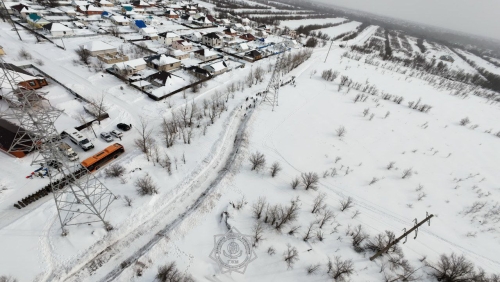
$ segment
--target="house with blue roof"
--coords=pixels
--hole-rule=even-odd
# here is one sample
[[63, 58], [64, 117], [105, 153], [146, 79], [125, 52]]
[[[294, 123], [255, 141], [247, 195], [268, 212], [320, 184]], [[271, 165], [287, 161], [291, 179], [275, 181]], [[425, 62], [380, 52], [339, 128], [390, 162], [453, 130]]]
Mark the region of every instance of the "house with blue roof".
[[130, 24], [131, 28], [136, 29], [134, 30], [140, 31], [142, 29], [147, 28], [147, 27], [146, 23], [142, 20], [133, 20], [129, 22], [131, 23]]

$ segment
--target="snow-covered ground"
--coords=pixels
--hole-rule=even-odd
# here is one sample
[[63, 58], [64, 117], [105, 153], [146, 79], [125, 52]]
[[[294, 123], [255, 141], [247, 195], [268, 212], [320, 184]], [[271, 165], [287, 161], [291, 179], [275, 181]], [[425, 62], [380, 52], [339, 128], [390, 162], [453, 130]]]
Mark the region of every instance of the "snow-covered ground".
[[[494, 214], [499, 204], [499, 181], [500, 139], [493, 135], [500, 130], [498, 105], [472, 95], [462, 99], [423, 80], [340, 56], [347, 50], [334, 45], [325, 62], [329, 46], [315, 49], [312, 57], [284, 77], [295, 76], [296, 88], [291, 84], [281, 87], [278, 106], [274, 111], [255, 94], [264, 90], [270, 74], [266, 72], [264, 81], [228, 95], [231, 84], [240, 82], [259, 66], [270, 72], [275, 56], [217, 76], [206, 83], [199, 92], [180, 93], [158, 103], [113, 76], [73, 62], [76, 58], [74, 51], [80, 44], [97, 39], [132, 52], [133, 47], [112, 36], [65, 39], [66, 52], [48, 43], [35, 44], [35, 39], [24, 32], [22, 43], [8, 25], [0, 23], [0, 38], [7, 53], [5, 61], [26, 64], [17, 58], [17, 51], [23, 48], [45, 63], [41, 69], [84, 97], [97, 99], [103, 94], [111, 117], [94, 126], [97, 133], [114, 129], [118, 122], [132, 123], [136, 129], [142, 119], [149, 125], [161, 152], [172, 159], [172, 175], [158, 164], [150, 163], [133, 143], [140, 134], [134, 130], [124, 133], [123, 144], [127, 152], [114, 162], [124, 166], [127, 172], [122, 179], [106, 178], [102, 171], [95, 174], [119, 199], [112, 204], [106, 217], [115, 229], [107, 233], [101, 224], [70, 226], [68, 236], [61, 236], [54, 202], [50, 195], [20, 210], [11, 207], [14, 202], [48, 183], [47, 179], [25, 179], [31, 170], [29, 157], [18, 160], [0, 153], [0, 275], [11, 275], [22, 281], [153, 281], [159, 266], [175, 261], [182, 272], [189, 273], [198, 281], [327, 281], [326, 261], [337, 256], [354, 261], [354, 272], [351, 281], [381, 281], [381, 260], [369, 261], [370, 251], [359, 253], [353, 250], [350, 233], [359, 225], [372, 237], [387, 230], [399, 235], [414, 225], [413, 219], [423, 220], [427, 212], [435, 215], [430, 224], [420, 227], [416, 240], [410, 235], [406, 244], [398, 244], [422, 281], [431, 281], [421, 259], [434, 263], [441, 254], [460, 253], [489, 273], [499, 272], [500, 266], [498, 236], [500, 218]], [[263, 240], [255, 248], [258, 258], [249, 265], [245, 274], [222, 274], [210, 256], [215, 236], [228, 230], [220, 215], [227, 211], [229, 224], [245, 234], [251, 234], [256, 221], [251, 210], [261, 196], [271, 205], [287, 205], [298, 196], [300, 208], [296, 220], [279, 230], [264, 223]], [[192, 103], [197, 105], [200, 115], [190, 144], [185, 144], [180, 136], [173, 147], [166, 148], [161, 132], [162, 123]], [[403, 96], [405, 102], [398, 104], [369, 94], [364, 102], [354, 101], [361, 92], [339, 86], [340, 78], [330, 82], [321, 78], [322, 72], [331, 69], [349, 77], [355, 82], [376, 86], [380, 92]], [[54, 106], [65, 110], [66, 120], [61, 126], [69, 126], [81, 109], [81, 104], [55, 84], [44, 88]], [[133, 183], [148, 173], [158, 185], [158, 195], [138, 196]], [[317, 189], [292, 188], [290, 182], [308, 172], [317, 173], [320, 178]], [[227, 108], [210, 124], [204, 105], [216, 100]], [[257, 151], [266, 155], [266, 167], [258, 172], [251, 170], [249, 157]], [[282, 258], [288, 243], [297, 249], [299, 259], [290, 270]], [[106, 143], [86, 129], [85, 133], [97, 147], [88, 153], [76, 148], [82, 159], [105, 147]], [[354, 30], [361, 23], [353, 22], [348, 24], [321, 30], [331, 36]], [[408, 108], [407, 102], [420, 100], [433, 107], [427, 114]], [[377, 26], [370, 26], [348, 44], [363, 44], [376, 30]], [[323, 193], [326, 197], [321, 213], [311, 213], [313, 200]], [[454, 52], [437, 44], [426, 56], [430, 58]], [[329, 209], [336, 216], [320, 228], [316, 222]], [[283, 168], [275, 178], [270, 176], [269, 167], [276, 161]], [[484, 203], [484, 209], [471, 214], [464, 212], [476, 202]], [[354, 199], [354, 207], [340, 211], [340, 200]], [[317, 274], [307, 275], [307, 267], [320, 263]], [[126, 196], [133, 198], [132, 207], [126, 206], [122, 199]], [[238, 210], [231, 205], [243, 199], [246, 204]], [[459, 124], [466, 116], [472, 121], [467, 127]], [[303, 239], [312, 222], [312, 238]], [[336, 131], [343, 126], [346, 130], [345, 136], [339, 137]], [[465, 69], [466, 62], [457, 59], [454, 64]], [[403, 179], [402, 173], [409, 168], [413, 174]], [[294, 235], [287, 234], [295, 226], [299, 228]], [[269, 247], [275, 248], [275, 255], [269, 255]]]
[[498, 67], [491, 63], [471, 53], [463, 50], [458, 50], [457, 48], [457, 51], [468, 59], [474, 62], [478, 67], [483, 68], [488, 71], [495, 74], [500, 75], [500, 67]]
[[281, 24], [282, 26], [286, 26], [290, 28], [291, 29], [295, 29], [302, 25], [323, 24], [336, 23], [341, 22], [345, 20], [344, 18], [327, 18], [325, 19], [312, 19], [294, 20], [290, 20], [282, 21]]
[[361, 25], [361, 23], [359, 22], [353, 21], [348, 23], [333, 27], [325, 28], [317, 30], [315, 31], [317, 32], [321, 31], [324, 34], [326, 34], [332, 38], [344, 33], [348, 32], [355, 31], [357, 27]]

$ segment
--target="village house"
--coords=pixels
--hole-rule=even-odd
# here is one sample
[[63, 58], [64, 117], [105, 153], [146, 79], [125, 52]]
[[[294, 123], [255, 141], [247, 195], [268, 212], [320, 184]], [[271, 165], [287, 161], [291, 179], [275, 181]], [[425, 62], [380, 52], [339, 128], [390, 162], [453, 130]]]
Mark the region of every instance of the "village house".
[[208, 27], [213, 25], [213, 23], [206, 17], [200, 17], [200, 18], [193, 20], [192, 23], [202, 27]]
[[247, 43], [242, 43], [235, 45], [234, 48], [236, 52], [246, 52], [250, 50], [250, 49]]
[[[0, 150], [1, 150], [17, 158], [22, 158], [31, 152], [27, 149], [32, 145], [31, 139], [25, 130], [21, 127], [9, 121], [4, 119], [0, 119]], [[20, 142], [13, 147], [12, 146], [19, 132], [21, 137], [23, 146], [19, 144]]]
[[223, 26], [226, 27], [230, 27], [231, 23], [231, 21], [227, 19], [219, 19], [217, 22], [218, 24]]
[[163, 54], [159, 55], [154, 55], [144, 58], [146, 62], [148, 67], [153, 68], [159, 71], [168, 71], [179, 68], [181, 65], [181, 61], [175, 58], [166, 56]]
[[103, 10], [103, 9], [100, 8], [93, 5], [87, 5], [83, 6], [77, 6], [77, 11], [83, 14], [88, 16], [91, 15], [98, 15], [102, 14]]
[[14, 14], [23, 18], [27, 18], [29, 14], [36, 14], [39, 16], [41, 16], [40, 12], [37, 10], [35, 10], [26, 5], [22, 4], [17, 4], [19, 5], [15, 5], [11, 6], [11, 8]]
[[227, 71], [227, 64], [223, 61], [222, 61], [209, 65], [204, 66], [203, 68], [207, 70], [213, 76], [221, 74]]
[[81, 45], [82, 47], [90, 52], [91, 56], [96, 56], [102, 54], [110, 54], [117, 53], [117, 48], [102, 41], [98, 40], [94, 41], [92, 41]]
[[173, 19], [178, 19], [179, 17], [179, 15], [175, 12], [173, 11], [175, 10], [168, 10], [165, 12], [165, 16], [168, 18]]
[[151, 4], [142, 0], [137, 0], [132, 2], [132, 5], [137, 8], [148, 8], [152, 5]]
[[114, 15], [110, 17], [110, 19], [113, 24], [118, 25], [125, 26], [130, 24], [130, 20], [127, 17], [119, 15]]
[[114, 4], [111, 2], [107, 0], [96, 0], [95, 2], [97, 6], [102, 7], [114, 7]]
[[256, 60], [262, 59], [262, 53], [260, 53], [260, 52], [256, 50], [253, 50], [245, 54], [246, 57], [250, 57], [251, 58], [255, 61]]
[[440, 57], [441, 60], [453, 63], [455, 61], [452, 56], [448, 55], [444, 55]]
[[28, 24], [35, 29], [40, 29], [45, 25], [50, 23], [50, 22], [36, 14], [29, 14], [27, 18], [26, 19]]
[[160, 87], [167, 85], [168, 81], [171, 80], [172, 80], [172, 75], [170, 72], [164, 71], [160, 71], [158, 72], [153, 74], [147, 77], [147, 79], [151, 84], [155, 86]]
[[173, 41], [176, 41], [181, 40], [181, 37], [177, 34], [173, 32], [162, 32], [164, 33], [159, 33], [158, 36], [157, 41], [161, 42], [163, 44], [168, 46], [172, 45]]
[[74, 35], [74, 33], [73, 29], [67, 27], [59, 23], [50, 23], [43, 26], [44, 31], [51, 34], [54, 37], [60, 37], [65, 36]]
[[220, 57], [221, 56], [217, 53], [213, 51], [206, 49], [200, 49], [202, 50], [195, 51], [194, 54], [195, 58], [196, 58], [203, 61], [207, 61], [215, 59]]
[[187, 23], [191, 23], [193, 20], [192, 16], [188, 14], [185, 14], [180, 17], [180, 18], [182, 22]]
[[189, 58], [190, 56], [190, 54], [180, 50], [174, 49], [170, 47], [168, 49], [168, 53], [170, 56], [175, 58], [179, 60], [183, 60]]
[[202, 33], [198, 32], [194, 32], [188, 35], [185, 35], [185, 37], [189, 40], [193, 42], [198, 42], [202, 41]]
[[249, 33], [245, 33], [247, 34], [244, 34], [238, 37], [240, 38], [248, 41], [252, 41], [256, 40], [256, 37]]
[[[44, 77], [39, 76], [35, 76], [24, 70], [12, 64], [4, 63], [5, 71], [8, 72], [19, 86], [25, 89], [38, 89], [48, 85], [48, 83]], [[11, 88], [10, 84], [5, 80], [0, 82], [0, 88], [4, 89]], [[0, 68], [2, 68], [2, 65], [0, 65]]]
[[297, 38], [297, 32], [294, 30], [290, 30], [288, 33], [289, 36], [293, 39]]
[[112, 67], [114, 71], [123, 76], [127, 76], [132, 75], [138, 72], [139, 71], [146, 69], [147, 64], [146, 63], [144, 59], [140, 58], [138, 59], [133, 60], [117, 63], [112, 66]]
[[140, 30], [147, 27], [146, 23], [142, 20], [131, 20], [130, 23], [130, 27], [135, 30], [137, 31], [141, 31]]
[[225, 28], [223, 32], [227, 35], [232, 36], [236, 36], [237, 34], [236, 30], [235, 30], [231, 28]]
[[210, 32], [212, 33], [208, 33], [202, 36], [202, 43], [208, 46], [213, 47], [221, 47], [223, 42], [223, 37], [215, 32]]
[[183, 40], [176, 40], [178, 41], [173, 41], [172, 46], [174, 48], [178, 50], [185, 51], [183, 52], [188, 52], [192, 50], [192, 45], [190, 42]]
[[144, 38], [154, 40], [158, 39], [158, 34], [157, 30], [153, 27], [148, 27], [140, 29], [140, 32], [139, 32]]

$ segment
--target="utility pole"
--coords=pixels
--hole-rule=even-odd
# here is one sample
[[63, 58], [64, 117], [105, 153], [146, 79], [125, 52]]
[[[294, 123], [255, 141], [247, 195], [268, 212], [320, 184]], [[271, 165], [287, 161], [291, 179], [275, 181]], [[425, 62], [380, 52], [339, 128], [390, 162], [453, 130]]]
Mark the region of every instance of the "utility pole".
[[[401, 239], [405, 238], [405, 242], [402, 244], [406, 243], [406, 236], [410, 234], [411, 232], [415, 231], [415, 235], [414, 239], [418, 238], [417, 237], [418, 232], [418, 228], [426, 222], [428, 221], [430, 227], [430, 219], [435, 215], [431, 214], [429, 215], [427, 212], [427, 217], [423, 220], [422, 221], [417, 223], [417, 219], [415, 217], [414, 221], [415, 223], [414, 227], [409, 230], [389, 244], [384, 248], [371, 257], [370, 258], [371, 262], [372, 261], [381, 255], [386, 252], [394, 245], [398, 243]], [[407, 228], [403, 229], [405, 231], [406, 229]]]
[[331, 48], [333, 44], [333, 38], [331, 41], [331, 44], [328, 51], [327, 55], [325, 59], [325, 64], [326, 62], [326, 61], [329, 55]]

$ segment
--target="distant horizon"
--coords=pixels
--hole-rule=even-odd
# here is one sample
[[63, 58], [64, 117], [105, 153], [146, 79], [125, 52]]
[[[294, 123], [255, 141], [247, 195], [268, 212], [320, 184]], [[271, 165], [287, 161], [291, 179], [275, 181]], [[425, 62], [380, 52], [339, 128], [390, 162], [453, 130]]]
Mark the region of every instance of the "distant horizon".
[[[497, 30], [500, 25], [500, 18], [496, 14], [500, 9], [500, 1], [490, 0], [485, 0], [479, 5], [474, 1], [474, 5], [470, 6], [473, 1], [467, 0], [438, 0], [436, 5], [436, 1], [428, 0], [408, 0], [403, 3], [398, 0], [311, 0], [316, 3], [376, 15], [428, 26], [479, 37], [492, 40], [500, 43], [500, 32]], [[384, 8], [388, 6], [395, 7], [392, 11]], [[427, 9], [427, 7], [434, 7], [434, 9]], [[446, 19], [442, 16], [446, 12]]]

